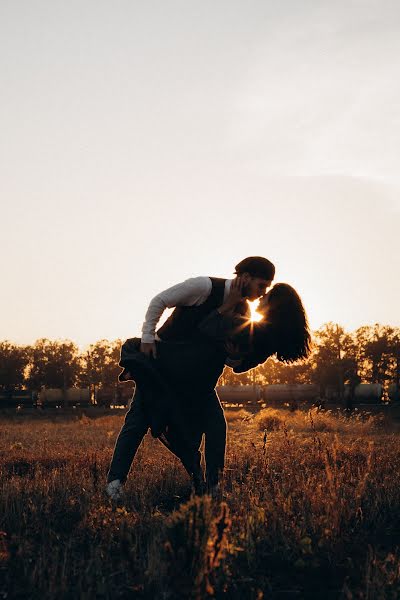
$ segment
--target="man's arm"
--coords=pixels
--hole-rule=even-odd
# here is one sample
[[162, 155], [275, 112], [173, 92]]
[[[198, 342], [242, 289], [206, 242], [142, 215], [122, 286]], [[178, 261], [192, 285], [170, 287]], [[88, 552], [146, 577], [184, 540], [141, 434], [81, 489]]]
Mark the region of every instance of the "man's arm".
[[155, 356], [155, 331], [158, 323], [165, 309], [180, 306], [196, 306], [202, 304], [208, 297], [211, 292], [212, 284], [210, 277], [197, 277], [188, 279], [183, 282], [173, 286], [156, 295], [151, 301], [145, 316], [145, 320], [142, 329], [142, 340], [141, 351], [146, 354]]

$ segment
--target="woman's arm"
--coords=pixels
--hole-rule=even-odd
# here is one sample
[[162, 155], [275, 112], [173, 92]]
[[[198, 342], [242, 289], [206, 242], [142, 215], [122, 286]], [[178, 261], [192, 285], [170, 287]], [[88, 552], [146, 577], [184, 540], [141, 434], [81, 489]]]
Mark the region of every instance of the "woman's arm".
[[234, 319], [233, 315], [223, 314], [217, 309], [215, 309], [202, 320], [198, 326], [201, 332], [206, 336], [216, 341], [225, 341], [230, 335], [234, 327]]

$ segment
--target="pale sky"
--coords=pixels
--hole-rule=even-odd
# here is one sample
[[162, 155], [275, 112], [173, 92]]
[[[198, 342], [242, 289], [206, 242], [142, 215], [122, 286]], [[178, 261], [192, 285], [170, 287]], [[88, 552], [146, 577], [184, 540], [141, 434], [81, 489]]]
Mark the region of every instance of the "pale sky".
[[269, 257], [277, 267], [276, 280], [293, 284], [303, 298], [313, 329], [332, 319], [350, 329], [377, 322], [400, 326], [400, 4], [397, 0], [211, 1], [59, 0], [0, 0], [0, 144], [1, 260], [0, 338], [28, 344], [40, 337], [70, 338], [82, 346], [104, 337], [112, 339], [139, 335], [148, 303], [156, 293], [193, 275], [231, 276], [235, 264], [249, 254]]

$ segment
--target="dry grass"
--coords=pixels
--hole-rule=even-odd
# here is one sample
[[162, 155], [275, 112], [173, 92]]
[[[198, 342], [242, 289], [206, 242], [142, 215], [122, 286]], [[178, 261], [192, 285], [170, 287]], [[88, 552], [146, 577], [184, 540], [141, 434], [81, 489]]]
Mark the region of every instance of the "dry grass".
[[381, 413], [373, 415], [366, 412], [356, 412], [349, 415], [335, 411], [313, 408], [307, 411], [296, 410], [292, 412], [287, 410], [280, 410], [271, 408], [267, 408], [262, 410], [254, 417], [254, 421], [260, 430], [275, 431], [287, 428], [297, 432], [323, 432], [350, 433], [354, 435], [368, 435], [377, 431], [384, 430], [388, 422]]
[[118, 416], [55, 422], [20, 418], [1, 422], [0, 440], [0, 598], [65, 599], [89, 598], [164, 599], [199, 598], [257, 599], [266, 598], [357, 598], [370, 600], [400, 597], [400, 554], [398, 548], [400, 521], [400, 444], [398, 435], [376, 417], [348, 419], [325, 413], [293, 413], [267, 410], [252, 418], [250, 414], [229, 415], [229, 439], [223, 499], [190, 498], [189, 481], [179, 462], [154, 440], [148, 438], [138, 452], [126, 488], [126, 501], [118, 507], [112, 506], [103, 494], [104, 479], [122, 418]]

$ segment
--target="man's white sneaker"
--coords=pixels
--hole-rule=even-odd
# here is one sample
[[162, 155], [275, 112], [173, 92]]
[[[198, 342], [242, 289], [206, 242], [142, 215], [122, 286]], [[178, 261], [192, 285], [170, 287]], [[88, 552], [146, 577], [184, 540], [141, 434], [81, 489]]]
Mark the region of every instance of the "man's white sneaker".
[[123, 487], [120, 480], [116, 479], [108, 483], [106, 487], [106, 492], [109, 497], [113, 500], [117, 500], [121, 498], [122, 494]]

